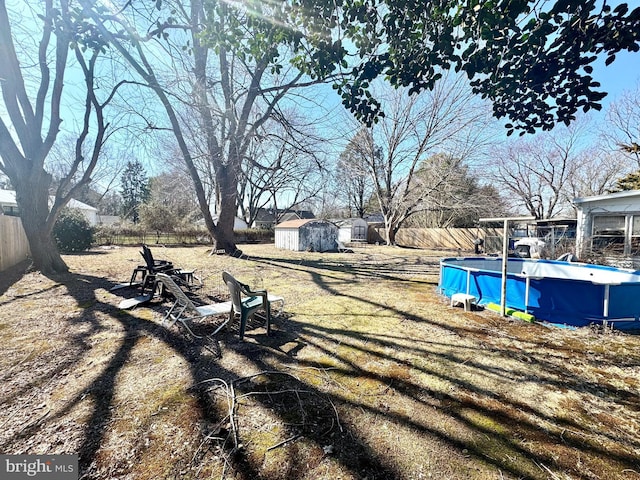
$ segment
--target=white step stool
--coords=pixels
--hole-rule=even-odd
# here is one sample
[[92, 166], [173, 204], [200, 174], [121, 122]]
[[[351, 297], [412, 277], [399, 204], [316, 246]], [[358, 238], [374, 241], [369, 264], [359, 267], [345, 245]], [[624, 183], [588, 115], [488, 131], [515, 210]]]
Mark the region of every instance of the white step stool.
[[476, 303], [477, 299], [475, 296], [469, 294], [461, 293], [456, 293], [451, 296], [451, 307], [457, 304], [463, 304], [464, 308], [464, 311], [470, 311], [472, 304]]

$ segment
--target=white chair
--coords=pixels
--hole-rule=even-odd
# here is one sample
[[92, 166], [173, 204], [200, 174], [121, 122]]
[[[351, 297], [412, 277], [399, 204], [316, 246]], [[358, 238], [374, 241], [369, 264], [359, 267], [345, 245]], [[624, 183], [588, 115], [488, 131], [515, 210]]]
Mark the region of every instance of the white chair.
[[[213, 316], [227, 314], [232, 310], [231, 302], [224, 302], [200, 306], [196, 306], [170, 276], [162, 273], [156, 273], [156, 284], [160, 291], [164, 290], [169, 292], [174, 298], [174, 302], [162, 321], [163, 325], [173, 326], [176, 322], [180, 322], [187, 330], [190, 334], [196, 338], [203, 338], [193, 333], [187, 322], [189, 321], [198, 320]], [[229, 319], [227, 319], [210, 335], [214, 335], [217, 333], [229, 323]]]

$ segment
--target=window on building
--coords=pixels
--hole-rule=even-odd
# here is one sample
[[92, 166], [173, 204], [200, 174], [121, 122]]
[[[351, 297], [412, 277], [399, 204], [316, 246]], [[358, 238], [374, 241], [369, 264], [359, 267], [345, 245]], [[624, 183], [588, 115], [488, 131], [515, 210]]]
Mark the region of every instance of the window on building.
[[630, 240], [630, 254], [633, 256], [640, 256], [640, 215], [633, 215], [630, 219], [630, 227], [631, 231]]
[[3, 207], [2, 205], [2, 210], [5, 215], [12, 216], [19, 216], [19, 210], [17, 206], [4, 205]]
[[592, 239], [592, 249], [597, 252], [604, 252], [614, 254], [625, 254], [625, 215], [612, 215], [610, 216], [596, 216], [593, 218]]

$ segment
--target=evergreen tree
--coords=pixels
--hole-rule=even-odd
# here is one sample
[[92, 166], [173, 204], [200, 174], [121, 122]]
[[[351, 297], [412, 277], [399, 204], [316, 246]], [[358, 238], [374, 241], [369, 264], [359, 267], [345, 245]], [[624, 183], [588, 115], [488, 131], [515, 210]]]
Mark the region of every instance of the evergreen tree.
[[150, 195], [149, 180], [141, 163], [137, 161], [129, 161], [121, 178], [121, 194], [122, 198], [123, 218], [127, 218], [132, 220], [135, 225], [140, 221], [139, 211], [139, 207], [149, 199]]
[[616, 192], [634, 190], [640, 190], [640, 171], [630, 173], [616, 182], [616, 188], [611, 192]]

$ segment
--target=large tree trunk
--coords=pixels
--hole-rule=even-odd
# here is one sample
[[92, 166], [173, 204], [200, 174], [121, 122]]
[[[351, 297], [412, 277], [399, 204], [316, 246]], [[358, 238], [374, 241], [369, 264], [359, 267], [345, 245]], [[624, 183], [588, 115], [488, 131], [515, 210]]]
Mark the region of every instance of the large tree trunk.
[[385, 226], [387, 241], [387, 245], [391, 246], [395, 246], [396, 244], [396, 235], [397, 229], [392, 227], [392, 226], [387, 225]]
[[58, 251], [56, 243], [51, 235], [53, 222], [50, 218], [49, 211], [48, 178], [42, 178], [38, 180], [29, 179], [25, 182], [20, 182], [15, 185], [17, 202], [20, 208], [20, 214], [23, 226], [30, 248], [33, 267], [45, 274], [56, 274], [68, 272], [68, 267]]
[[214, 239], [214, 250], [223, 250], [228, 254], [234, 255], [240, 253], [235, 243], [234, 226], [237, 207], [237, 178], [233, 167], [228, 164], [220, 166], [216, 172], [217, 188], [217, 197], [216, 206], [218, 214], [218, 221], [215, 230], [210, 232]]
[[[55, 241], [48, 235], [44, 235], [38, 230], [30, 232], [25, 228], [30, 247], [33, 265], [34, 268], [46, 275], [64, 273], [68, 272], [68, 267], [58, 252]], [[23, 216], [23, 223], [25, 223], [25, 219]]]

